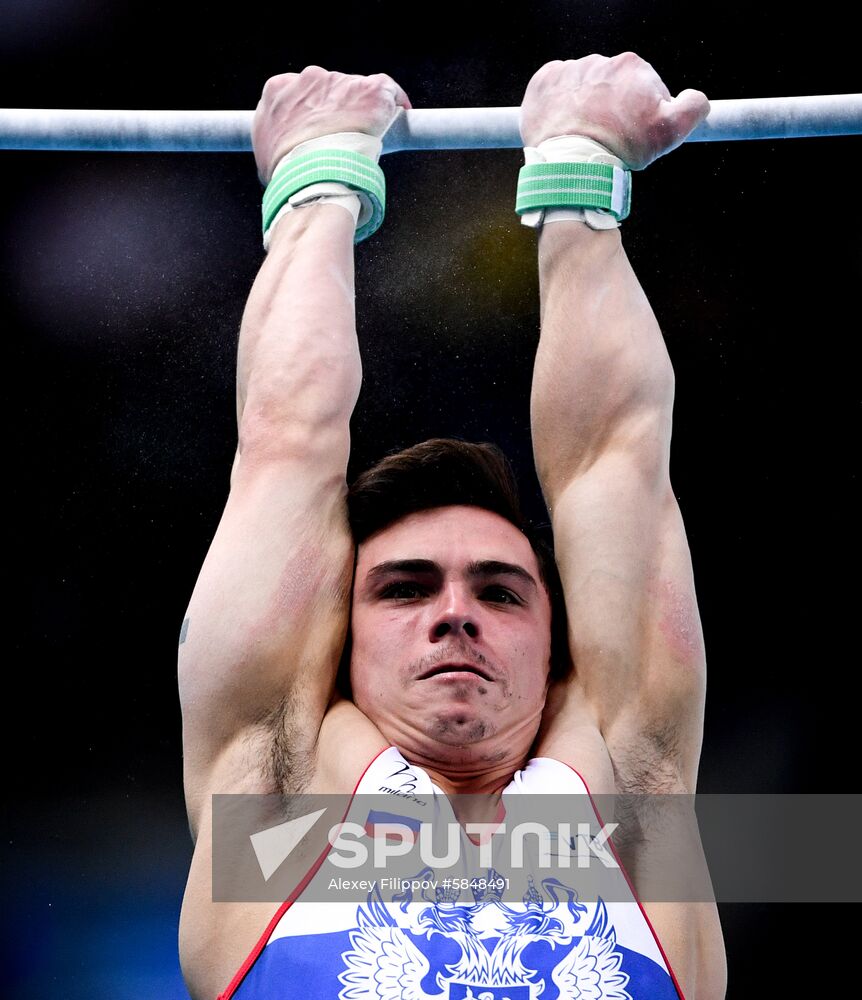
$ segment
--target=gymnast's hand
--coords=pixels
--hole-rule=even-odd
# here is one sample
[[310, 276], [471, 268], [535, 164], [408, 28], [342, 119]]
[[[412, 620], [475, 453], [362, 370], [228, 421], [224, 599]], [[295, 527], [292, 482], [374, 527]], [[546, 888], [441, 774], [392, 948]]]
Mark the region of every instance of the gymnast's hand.
[[298, 144], [306, 140], [337, 132], [352, 131], [382, 137], [402, 107], [409, 110], [412, 106], [405, 92], [389, 75], [381, 73], [369, 76], [352, 75], [328, 71], [319, 66], [309, 65], [299, 73], [280, 74], [267, 80], [253, 118], [251, 134], [259, 178], [263, 184], [267, 184], [278, 161]]
[[541, 67], [530, 80], [521, 106], [520, 129], [524, 145], [536, 146], [546, 138], [562, 135], [582, 135], [596, 140], [620, 158], [633, 170], [639, 170], [678, 146], [709, 113], [710, 103], [702, 91], [687, 89], [674, 98], [651, 65], [631, 51], [611, 57], [593, 54], [575, 60], [552, 61]]

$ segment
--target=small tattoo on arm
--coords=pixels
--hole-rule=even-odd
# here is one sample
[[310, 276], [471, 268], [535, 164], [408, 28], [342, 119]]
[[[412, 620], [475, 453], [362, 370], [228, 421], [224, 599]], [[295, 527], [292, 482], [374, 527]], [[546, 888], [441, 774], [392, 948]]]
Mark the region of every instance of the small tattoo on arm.
[[181, 628], [179, 639], [179, 644], [182, 645], [185, 641], [187, 636], [189, 623], [190, 619], [186, 618], [183, 622]]

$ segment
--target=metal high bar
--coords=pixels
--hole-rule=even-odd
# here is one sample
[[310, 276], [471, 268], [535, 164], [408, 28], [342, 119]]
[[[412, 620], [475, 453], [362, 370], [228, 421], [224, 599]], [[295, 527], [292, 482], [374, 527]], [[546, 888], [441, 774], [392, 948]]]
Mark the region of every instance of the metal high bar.
[[[180, 152], [251, 152], [252, 111], [90, 110], [43, 109], [0, 109], [0, 149]], [[712, 100], [710, 113], [684, 141], [701, 142], [853, 135], [862, 134], [862, 94]], [[439, 149], [514, 148], [523, 146], [519, 128], [520, 107], [401, 109], [384, 135], [382, 153]]]

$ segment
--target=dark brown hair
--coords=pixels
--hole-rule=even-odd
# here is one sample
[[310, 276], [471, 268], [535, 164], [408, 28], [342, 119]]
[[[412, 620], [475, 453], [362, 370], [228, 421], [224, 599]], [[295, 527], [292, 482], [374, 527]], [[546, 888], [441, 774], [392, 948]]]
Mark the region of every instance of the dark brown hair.
[[[488, 442], [474, 443], [455, 438], [433, 438], [386, 456], [357, 476], [348, 490], [347, 503], [350, 526], [356, 548], [372, 535], [411, 513], [451, 505], [469, 505], [489, 510], [505, 518], [527, 537], [536, 555], [542, 581], [549, 595], [552, 610], [550, 675], [552, 680], [565, 677], [572, 669], [567, 637], [567, 619], [562, 587], [554, 555], [550, 524], [533, 525], [523, 516], [517, 482], [510, 461], [498, 446]], [[351, 642], [348, 636], [339, 671], [339, 690], [349, 697], [349, 669]]]

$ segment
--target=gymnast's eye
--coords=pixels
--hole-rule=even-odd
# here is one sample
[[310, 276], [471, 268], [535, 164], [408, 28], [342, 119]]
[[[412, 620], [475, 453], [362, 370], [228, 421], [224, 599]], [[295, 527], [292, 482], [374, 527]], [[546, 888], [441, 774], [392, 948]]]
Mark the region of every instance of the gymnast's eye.
[[409, 593], [411, 591], [424, 591], [424, 589], [417, 584], [412, 582], [405, 581], [391, 584], [385, 587], [381, 593], [381, 597], [386, 598], [401, 598], [415, 596]]
[[[427, 595], [427, 589], [414, 582], [406, 581], [401, 581], [387, 585], [381, 592], [381, 599], [404, 599], [408, 600], [420, 596]], [[491, 603], [508, 604], [520, 604], [521, 602], [517, 596], [507, 589], [501, 586], [490, 586], [483, 589], [482, 596]]]
[[502, 595], [507, 599], [504, 601], [498, 601], [494, 599], [494, 603], [511, 603], [515, 604], [520, 603], [517, 597], [509, 590], [500, 586], [493, 586], [485, 589], [484, 593], [489, 593], [489, 592]]

